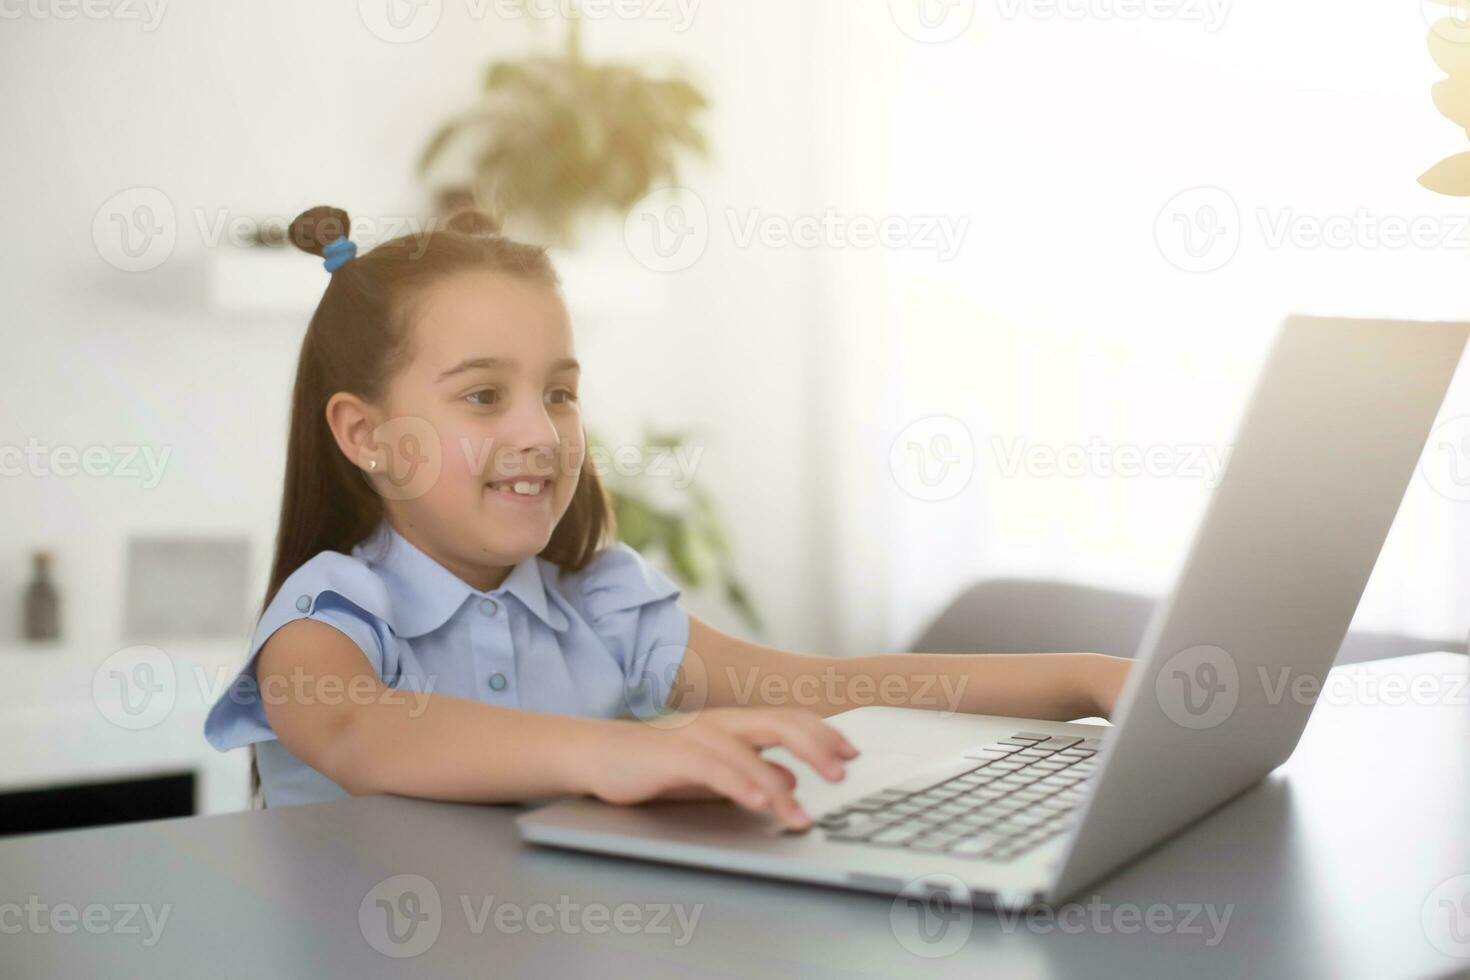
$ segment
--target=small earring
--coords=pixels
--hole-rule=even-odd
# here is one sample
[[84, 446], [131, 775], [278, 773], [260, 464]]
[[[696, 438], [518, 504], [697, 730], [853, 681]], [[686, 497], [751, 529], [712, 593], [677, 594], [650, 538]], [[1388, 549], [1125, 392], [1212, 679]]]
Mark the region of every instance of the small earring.
[[370, 461], [370, 470], [375, 470], [377, 465], [377, 461], [378, 460], [374, 459]]

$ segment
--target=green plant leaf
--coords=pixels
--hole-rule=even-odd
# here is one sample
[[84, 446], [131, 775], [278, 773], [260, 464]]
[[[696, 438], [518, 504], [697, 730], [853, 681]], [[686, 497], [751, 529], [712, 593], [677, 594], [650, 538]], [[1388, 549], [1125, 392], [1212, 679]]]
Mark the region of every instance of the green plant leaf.
[[645, 502], [624, 493], [613, 493], [614, 516], [618, 527], [619, 537], [631, 547], [640, 551], [651, 543], [657, 531], [656, 519]]

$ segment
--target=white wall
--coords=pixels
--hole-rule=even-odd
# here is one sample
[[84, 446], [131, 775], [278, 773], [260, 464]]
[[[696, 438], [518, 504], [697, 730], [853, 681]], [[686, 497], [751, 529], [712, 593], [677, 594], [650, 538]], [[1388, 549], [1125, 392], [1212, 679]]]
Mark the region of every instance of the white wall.
[[[263, 588], [280, 494], [288, 390], [308, 309], [223, 312], [209, 301], [205, 282], [227, 250], [206, 248], [197, 218], [291, 216], [308, 205], [334, 202], [358, 216], [423, 215], [427, 202], [413, 179], [413, 163], [432, 125], [471, 100], [488, 61], [555, 43], [559, 28], [473, 15], [474, 5], [446, 0], [438, 28], [418, 43], [388, 44], [366, 29], [355, 4], [172, 3], [152, 31], [133, 21], [20, 17], [0, 22], [0, 139], [10, 156], [0, 192], [8, 234], [0, 274], [7, 356], [0, 361], [0, 441], [8, 445], [144, 445], [171, 452], [163, 481], [150, 490], [121, 477], [0, 478], [0, 633], [16, 635], [29, 549], [53, 548], [71, 637], [104, 655], [119, 646], [124, 540], [137, 533], [241, 534], [252, 542], [256, 580]], [[590, 423], [611, 439], [635, 439], [643, 422], [684, 425], [706, 435], [699, 478], [726, 506], [738, 555], [777, 642], [796, 647], [820, 646], [824, 626], [806, 613], [815, 593], [801, 436], [808, 429], [802, 339], [809, 301], [807, 254], [737, 248], [716, 234], [703, 261], [677, 277], [640, 272], [663, 306], [656, 316], [588, 316], [579, 329]], [[686, 32], [660, 21], [589, 23], [587, 42], [592, 55], [668, 56], [686, 66], [711, 97], [712, 162], [690, 170], [688, 183], [706, 200], [794, 208], [811, 186], [806, 12], [772, 3], [701, 6]], [[92, 239], [93, 217], [110, 196], [136, 185], [161, 190], [178, 214], [178, 240], [169, 261], [148, 272], [121, 272], [102, 261]], [[720, 607], [696, 600], [693, 606], [725, 626], [737, 625]], [[326, 280], [311, 259], [297, 255], [301, 267]]]

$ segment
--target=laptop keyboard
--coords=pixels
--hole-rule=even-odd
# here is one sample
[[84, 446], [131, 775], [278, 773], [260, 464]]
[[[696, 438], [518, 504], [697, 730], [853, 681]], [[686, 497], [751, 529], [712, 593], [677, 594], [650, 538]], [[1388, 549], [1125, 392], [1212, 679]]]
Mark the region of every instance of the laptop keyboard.
[[1085, 797], [1086, 782], [1093, 774], [1100, 739], [1021, 732], [971, 749], [945, 764], [822, 815], [814, 823], [830, 840], [1009, 862], [1069, 828], [1076, 809]]

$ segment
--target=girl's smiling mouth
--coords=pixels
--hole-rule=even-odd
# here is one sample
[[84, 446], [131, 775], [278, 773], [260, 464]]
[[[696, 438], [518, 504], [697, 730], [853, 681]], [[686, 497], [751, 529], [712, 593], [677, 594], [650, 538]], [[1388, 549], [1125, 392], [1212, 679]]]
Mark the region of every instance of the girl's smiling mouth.
[[533, 503], [550, 498], [553, 481], [547, 478], [536, 478], [521, 477], [488, 482], [484, 486], [498, 498], [503, 498], [510, 502]]

